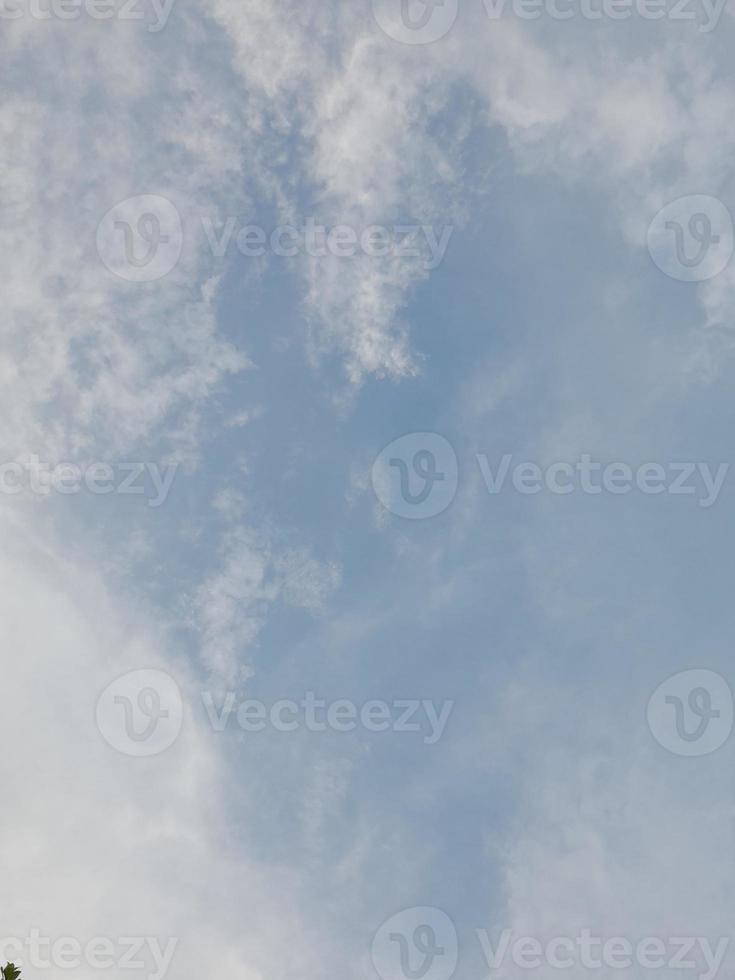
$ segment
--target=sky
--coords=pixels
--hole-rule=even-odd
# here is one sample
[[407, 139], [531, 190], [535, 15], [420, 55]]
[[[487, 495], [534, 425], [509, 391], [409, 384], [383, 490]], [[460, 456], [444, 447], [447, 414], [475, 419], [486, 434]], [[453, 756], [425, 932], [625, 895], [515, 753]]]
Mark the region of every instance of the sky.
[[4, 626], [0, 958], [21, 964], [24, 980], [73, 976], [88, 980], [523, 980], [527, 977], [724, 980], [735, 963], [733, 661], [734, 352], [733, 18], [720, 0], [0, 0], [0, 245], [4, 275], [0, 361], [0, 619]]

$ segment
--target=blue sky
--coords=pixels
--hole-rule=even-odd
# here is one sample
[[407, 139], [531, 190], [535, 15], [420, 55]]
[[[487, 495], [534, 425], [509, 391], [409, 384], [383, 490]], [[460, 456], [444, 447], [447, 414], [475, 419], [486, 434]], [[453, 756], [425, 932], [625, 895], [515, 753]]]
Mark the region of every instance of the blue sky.
[[[733, 25], [728, 5], [705, 32], [709, 6], [664, 4], [662, 19], [648, 19], [631, 0], [621, 16], [555, 18], [549, 0], [528, 20], [513, 3], [495, 20], [480, 0], [446, 0], [450, 29], [426, 43], [405, 43], [398, 0], [176, 0], [162, 23], [155, 5], [111, 3], [103, 20], [79, 4], [70, 19], [6, 0], [1, 32], [4, 96], [0, 114], [1, 245], [5, 268], [0, 391], [3, 475], [35, 455], [50, 467], [110, 465], [117, 492], [0, 492], [0, 608], [5, 626], [4, 807], [1, 955], [23, 961], [24, 975], [69, 973], [58, 960], [42, 967], [12, 945], [34, 931], [79, 942], [140, 936], [176, 941], [166, 977], [410, 980], [391, 934], [404, 936], [415, 980], [519, 980], [529, 971], [510, 959], [491, 969], [476, 930], [546, 941], [590, 930], [602, 938], [730, 937], [733, 914], [732, 568], [733, 294]], [[302, 228], [309, 217], [329, 229], [451, 229], [444, 258], [427, 271], [427, 253], [292, 255], [213, 254], [203, 227]], [[396, 515], [376, 490], [376, 459], [398, 500], [400, 470], [383, 449], [409, 435], [404, 463], [417, 496], [427, 433], [442, 436], [458, 463], [457, 480], [438, 462], [452, 501], [426, 520]], [[352, 731], [310, 729], [299, 706], [309, 692], [358, 718]], [[238, 722], [237, 707], [249, 700], [295, 712], [296, 728], [252, 731]], [[583, 458], [619, 469], [628, 492], [584, 492], [576, 469]], [[458, 952], [422, 965], [417, 922]], [[359, 711], [370, 700], [389, 706], [389, 730], [371, 731]], [[73, 969], [82, 977], [130, 975], [119, 959], [104, 968], [86, 958]], [[161, 506], [153, 506], [149, 474], [176, 470]], [[539, 492], [521, 492], [512, 475], [522, 463], [538, 469]], [[511, 456], [502, 490], [489, 493], [478, 455], [493, 472]], [[140, 495], [119, 490], [124, 466], [144, 467]], [[660, 492], [644, 492], [635, 481], [645, 465], [660, 471]], [[414, 704], [418, 731], [396, 726], [397, 702]], [[550, 466], [571, 480], [568, 494], [544, 484]], [[661, 684], [661, 728], [646, 723]], [[674, 475], [687, 471], [692, 492], [671, 492]], [[220, 732], [211, 719], [231, 697], [232, 711]], [[699, 964], [658, 970], [702, 978]], [[710, 742], [686, 741], [701, 719]], [[159, 980], [149, 955], [135, 972]], [[449, 714], [434, 731], [426, 706]], [[599, 972], [575, 961], [573, 980]], [[667, 219], [682, 230], [685, 264]], [[147, 720], [165, 740], [145, 742]], [[700, 233], [712, 266], [699, 266]]]

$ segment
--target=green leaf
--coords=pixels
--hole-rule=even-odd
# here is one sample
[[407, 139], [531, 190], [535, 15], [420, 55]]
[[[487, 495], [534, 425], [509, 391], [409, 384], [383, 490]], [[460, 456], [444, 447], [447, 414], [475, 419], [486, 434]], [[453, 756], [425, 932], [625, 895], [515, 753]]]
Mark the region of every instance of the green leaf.
[[12, 963], [8, 963], [1, 971], [3, 980], [17, 980], [20, 976], [20, 970]]

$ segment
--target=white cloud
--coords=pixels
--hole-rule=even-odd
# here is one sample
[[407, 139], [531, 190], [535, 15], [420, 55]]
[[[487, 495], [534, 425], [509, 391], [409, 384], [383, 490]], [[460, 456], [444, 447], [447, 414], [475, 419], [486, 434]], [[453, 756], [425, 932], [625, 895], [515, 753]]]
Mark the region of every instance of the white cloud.
[[[299, 882], [284, 868], [262, 866], [244, 856], [229, 838], [223, 746], [201, 722], [196, 675], [172, 647], [170, 637], [105, 591], [93, 571], [57, 554], [48, 537], [42, 543], [26, 525], [14, 526], [2, 515], [3, 553], [0, 557], [0, 611], [4, 625], [4, 705], [0, 727], [5, 747], [0, 773], [4, 788], [3, 885], [3, 937], [26, 938], [34, 927], [49, 938], [72, 937], [84, 944], [95, 937], [153, 936], [180, 941], [168, 977], [272, 976], [289, 974], [298, 963], [313, 972], [311, 929], [292, 899]], [[164, 755], [143, 759], [124, 756], [105, 742], [95, 726], [95, 703], [103, 688], [124, 672], [141, 668], [163, 669], [174, 675], [184, 695], [185, 717], [181, 737]], [[57, 966], [44, 975], [65, 975]], [[97, 975], [88, 969], [79, 975]]]
[[[418, 52], [391, 43], [374, 25], [367, 5], [266, 0], [212, 0], [210, 23], [181, 1], [167, 30], [157, 37], [126, 24], [5, 24], [1, 44], [9, 78], [0, 117], [5, 297], [0, 319], [5, 340], [0, 359], [0, 446], [5, 457], [34, 450], [51, 459], [127, 453], [135, 446], [157, 446], [194, 466], [202, 453], [200, 418], [212, 395], [251, 366], [247, 353], [217, 329], [224, 268], [186, 234], [182, 260], [167, 279], [141, 286], [113, 278], [94, 254], [97, 222], [116, 202], [141, 193], [170, 197], [190, 233], [202, 214], [246, 213], [257, 196], [287, 217], [306, 209], [327, 223], [462, 222], [477, 193], [465, 184], [461, 149], [472, 141], [478, 102], [489, 124], [502, 126], [519, 170], [587, 186], [605, 195], [631, 247], [643, 249], [647, 220], [670, 194], [719, 191], [731, 160], [729, 84], [709, 71], [707, 51], [683, 53], [675, 39], [633, 53], [613, 44], [605, 55], [571, 33], [555, 43], [512, 24], [460, 24], [446, 42]], [[61, 546], [30, 541], [36, 519], [21, 512], [19, 527], [4, 527], [0, 599], [8, 649], [4, 716], [6, 815], [16, 829], [3, 850], [6, 932], [39, 928], [79, 936], [142, 931], [182, 937], [173, 976], [327, 976], [339, 943], [309, 922], [309, 896], [300, 877], [279, 866], [256, 867], [228, 837], [226, 764], [192, 719], [169, 757], [147, 762], [116, 757], [92, 727], [95, 694], [126, 667], [174, 666], [184, 688], [195, 691], [194, 675], [160, 632], [96, 582], [97, 570], [60, 556]], [[518, 748], [529, 773], [522, 787], [525, 818], [507, 855], [508, 906], [519, 928], [564, 931], [583, 916], [619, 929], [682, 927], [695, 896], [706, 927], [724, 929], [728, 910], [723, 854], [730, 811], [718, 792], [709, 799], [706, 840], [697, 835], [699, 808], [661, 775], [645, 749], [574, 749], [536, 726], [532, 745]], [[217, 560], [194, 588], [190, 621], [201, 631], [204, 665], [225, 682], [248, 674], [251, 650], [275, 602], [319, 612], [340, 581], [339, 569], [268, 529], [246, 525], [247, 498], [224, 490], [215, 505], [227, 522]], [[331, 259], [302, 261], [304, 316], [313, 360], [336, 351], [354, 387], [371, 374], [403, 379], [416, 373], [421, 334], [409, 324], [407, 304], [426, 273], [420, 260]], [[567, 588], [589, 556], [579, 550], [550, 570], [553, 548], [524, 554], [531, 573], [541, 571], [535, 598], [551, 620], [585, 614], [587, 598]], [[352, 770], [339, 760], [310, 772], [302, 820], [317, 843], [324, 835], [325, 794], [341, 799]], [[499, 375], [490, 393], [469, 387], [470, 411], [482, 415], [516, 392], [518, 374]], [[729, 274], [702, 290], [709, 322], [726, 323], [733, 285]], [[353, 882], [371, 862], [364, 832], [341, 871]], [[431, 565], [448, 601], [457, 594], [436, 552]], [[150, 552], [150, 538], [126, 540], [123, 559]], [[518, 701], [551, 712], [545, 693], [533, 689]], [[573, 417], [559, 441], [582, 439]], [[682, 858], [681, 841], [698, 840], [697, 854]]]

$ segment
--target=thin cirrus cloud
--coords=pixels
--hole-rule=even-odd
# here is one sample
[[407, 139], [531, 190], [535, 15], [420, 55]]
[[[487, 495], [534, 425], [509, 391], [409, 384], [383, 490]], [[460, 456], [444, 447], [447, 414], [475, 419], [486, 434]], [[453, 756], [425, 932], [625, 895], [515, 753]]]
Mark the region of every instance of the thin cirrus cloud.
[[[712, 453], [722, 448], [726, 420], [707, 430], [708, 411], [728, 374], [730, 270], [680, 296], [648, 260], [645, 231], [658, 209], [684, 194], [709, 194], [729, 202], [730, 18], [686, 45], [688, 25], [653, 21], [636, 35], [614, 23], [491, 21], [481, 3], [466, 3], [448, 36], [423, 48], [395, 43], [380, 30], [368, 3], [214, 0], [202, 6], [179, 0], [159, 33], [136, 21], [3, 21], [5, 92], [0, 118], [5, 297], [0, 365], [3, 456], [39, 453], [52, 461], [154, 457], [180, 466], [169, 503], [152, 517], [121, 502], [0, 499], [3, 526], [2, 589], [12, 703], [4, 714], [8, 841], [4, 848], [5, 933], [24, 935], [36, 925], [56, 936], [151, 934], [180, 938], [170, 976], [374, 976], [366, 953], [372, 933], [400, 905], [447, 905], [464, 936], [493, 920], [536, 935], [562, 934], [581, 923], [608, 932], [726, 930], [729, 792], [696, 776], [708, 809], [706, 835], [678, 788], [687, 776], [635, 727], [648, 691], [694, 647], [690, 624], [671, 625], [687, 598], [711, 614], [703, 640], [724, 672], [726, 616], [713, 566], [689, 594], [675, 572], [702, 540], [721, 548], [710, 518], [666, 507], [598, 512], [490, 502], [468, 477], [444, 523], [408, 528], [376, 514], [361, 462], [410, 429], [450, 429], [464, 474], [473, 451], [500, 448], [499, 430], [542, 459], [582, 452], [680, 452], [697, 439]], [[296, 695], [322, 683], [363, 697], [420, 686], [463, 703], [434, 754], [341, 738], [214, 738], [197, 703], [201, 688], [261, 684]], [[232, 215], [274, 225], [316, 216], [325, 226], [418, 223], [455, 231], [442, 267], [429, 271], [422, 257], [266, 259], [248, 269], [205, 248], [202, 217], [221, 225]], [[92, 727], [95, 699], [116, 676], [141, 666], [171, 670], [188, 695], [185, 733], [168, 754], [148, 761], [118, 757]], [[96, 253], [98, 224], [119, 202], [143, 194], [167, 198], [184, 221], [182, 255], [168, 276], [146, 284], [115, 277]], [[616, 657], [631, 671], [631, 685], [609, 680]], [[513, 266], [518, 241], [537, 264]], [[577, 238], [565, 253], [557, 219]], [[579, 714], [584, 698], [595, 705], [595, 721]], [[631, 728], [610, 739], [622, 714]]]

